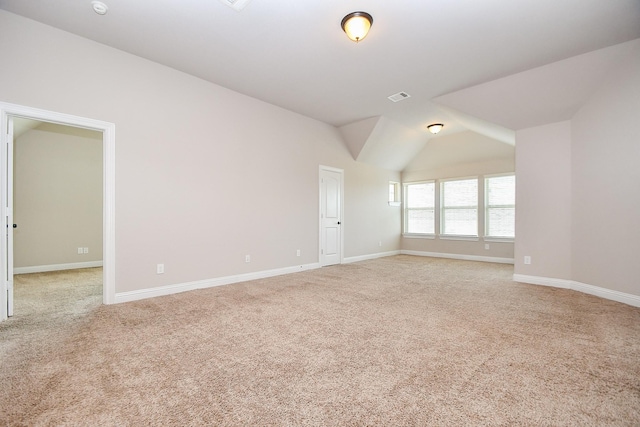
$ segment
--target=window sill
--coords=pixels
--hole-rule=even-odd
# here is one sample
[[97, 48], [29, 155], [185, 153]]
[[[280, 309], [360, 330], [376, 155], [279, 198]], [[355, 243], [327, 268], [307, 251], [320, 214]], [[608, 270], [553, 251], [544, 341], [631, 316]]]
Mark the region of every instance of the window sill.
[[501, 243], [514, 243], [515, 239], [514, 238], [496, 237], [488, 237], [488, 236], [483, 238], [484, 242]]
[[440, 234], [439, 239], [444, 240], [465, 241], [479, 241], [479, 237], [477, 236], [465, 236], [445, 235], [441, 235]]
[[389, 201], [389, 206], [399, 207], [401, 204], [401, 202], [393, 202]]
[[402, 235], [403, 238], [416, 239], [435, 239], [435, 235], [433, 234], [415, 234], [407, 233]]

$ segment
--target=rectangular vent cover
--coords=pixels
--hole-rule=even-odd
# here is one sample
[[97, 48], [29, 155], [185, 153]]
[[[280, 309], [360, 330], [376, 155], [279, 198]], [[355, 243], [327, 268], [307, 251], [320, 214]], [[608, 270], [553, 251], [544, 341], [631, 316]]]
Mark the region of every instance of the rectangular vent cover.
[[388, 97], [388, 99], [389, 99], [394, 102], [398, 102], [402, 100], [406, 99], [410, 97], [410, 95], [405, 92], [401, 92], [397, 93]]
[[249, 0], [220, 0], [222, 3], [238, 11], [240, 11], [251, 1]]

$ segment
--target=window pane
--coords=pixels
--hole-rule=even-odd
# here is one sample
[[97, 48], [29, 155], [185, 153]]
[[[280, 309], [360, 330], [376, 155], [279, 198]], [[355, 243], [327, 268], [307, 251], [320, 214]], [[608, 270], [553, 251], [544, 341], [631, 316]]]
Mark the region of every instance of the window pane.
[[504, 237], [513, 238], [515, 235], [515, 175], [510, 176], [492, 177], [486, 179], [486, 228], [485, 235], [492, 237]]
[[435, 182], [427, 182], [425, 183], [405, 184], [405, 194], [404, 221], [406, 233], [425, 234], [435, 234]]
[[448, 181], [443, 182], [443, 190], [444, 196], [443, 201], [444, 207], [476, 207], [478, 195], [477, 179], [468, 180]]
[[470, 209], [466, 208], [464, 209], [445, 209], [443, 213], [443, 234], [448, 235], [459, 235], [474, 236], [478, 234], [477, 223], [477, 209]]
[[487, 178], [487, 206], [504, 205], [515, 205], [515, 176], [509, 176]]
[[420, 209], [418, 210], [409, 210], [407, 213], [407, 224], [406, 233], [417, 233], [432, 234], [436, 231], [434, 230], [435, 222], [434, 209]]
[[435, 183], [431, 182], [432, 183], [408, 184], [407, 187], [407, 207], [412, 208], [433, 208], [435, 205]]
[[515, 223], [515, 208], [490, 208], [488, 211], [488, 226], [487, 235], [494, 237], [514, 237]]
[[478, 179], [469, 179], [467, 180], [444, 181], [442, 184], [442, 201], [441, 230], [444, 235], [451, 235], [474, 236], [478, 236], [478, 227], [477, 223], [478, 215], [477, 209], [478, 197]]

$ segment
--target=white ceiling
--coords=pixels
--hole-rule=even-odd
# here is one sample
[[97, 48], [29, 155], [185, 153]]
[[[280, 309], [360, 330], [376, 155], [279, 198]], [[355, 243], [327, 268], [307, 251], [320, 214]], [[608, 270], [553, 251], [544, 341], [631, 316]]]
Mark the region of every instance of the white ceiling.
[[[518, 78], [518, 73], [640, 37], [640, 0], [410, 0], [400, 1], [378, 0], [251, 0], [240, 13], [224, 4], [222, 0], [104, 0], [110, 11], [103, 17], [93, 12], [90, 0], [0, 0], [1, 8], [166, 65], [245, 94], [339, 127], [376, 117], [374, 149], [358, 150], [373, 159], [372, 152], [387, 153], [381, 138], [395, 144], [407, 134], [414, 140], [406, 158], [395, 158], [389, 169], [401, 169], [415, 150], [416, 135], [422, 135], [424, 145], [430, 136], [424, 126], [434, 122], [446, 123], [441, 136], [469, 129], [506, 141], [516, 127], [570, 113], [574, 104], [557, 106], [553, 112], [545, 110], [556, 97], [528, 96], [532, 108], [512, 109], [513, 96], [500, 106], [488, 93], [492, 90], [507, 90], [508, 83], [464, 93], [459, 91], [512, 75], [517, 84], [541, 86], [550, 76], [545, 72]], [[553, 72], [554, 92], [569, 90], [572, 102], [578, 102], [590, 89], [604, 68], [594, 60], [571, 61]], [[374, 23], [366, 39], [357, 44], [349, 40], [339, 27], [343, 15], [361, 9], [373, 15]], [[579, 88], [571, 84], [575, 77], [593, 65], [595, 69]], [[400, 91], [408, 92], [412, 97], [396, 104], [386, 98]], [[545, 118], [529, 116], [544, 109]], [[491, 112], [484, 110], [488, 98]]]
[[434, 99], [439, 105], [449, 107], [457, 111], [462, 111], [477, 118], [514, 130], [537, 126], [558, 121], [570, 119], [600, 86], [610, 69], [629, 55], [638, 55], [638, 40], [636, 40], [576, 56], [512, 75], [441, 96]]

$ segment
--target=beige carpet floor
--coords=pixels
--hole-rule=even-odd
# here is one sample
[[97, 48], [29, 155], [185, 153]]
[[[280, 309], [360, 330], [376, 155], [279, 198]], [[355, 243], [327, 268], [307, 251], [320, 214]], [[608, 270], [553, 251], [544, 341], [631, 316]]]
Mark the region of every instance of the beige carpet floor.
[[0, 324], [0, 379], [0, 425], [138, 426], [143, 425], [288, 426], [640, 426], [640, 309], [568, 290], [555, 289], [511, 282], [512, 266], [407, 256], [396, 256], [112, 306], [97, 305], [100, 297], [79, 297], [65, 316], [54, 309], [46, 315], [16, 317]]

